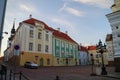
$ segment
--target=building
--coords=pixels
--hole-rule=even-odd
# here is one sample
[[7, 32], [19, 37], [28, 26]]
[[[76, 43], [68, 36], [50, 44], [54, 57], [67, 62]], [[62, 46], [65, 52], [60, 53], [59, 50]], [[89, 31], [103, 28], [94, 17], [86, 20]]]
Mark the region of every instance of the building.
[[88, 52], [87, 48], [81, 45], [79, 45], [78, 48], [78, 53], [79, 65], [85, 65], [89, 64], [89, 58], [88, 55], [89, 57]]
[[114, 57], [113, 44], [112, 34], [107, 34], [106, 38], [106, 42], [107, 46], [106, 46], [108, 54], [107, 57], [108, 55], [108, 65], [110, 66], [114, 66]]
[[[96, 49], [96, 46], [95, 45], [91, 45], [87, 47], [89, 55], [89, 61], [91, 64], [91, 54], [93, 54], [94, 64], [97, 65], [101, 65], [102, 63], [102, 58], [101, 53], [98, 53]], [[108, 65], [107, 54], [107, 52], [106, 52], [104, 53], [103, 54], [104, 64], [107, 65]]]
[[2, 36], [3, 31], [4, 21], [5, 13], [7, 0], [0, 0], [0, 57], [1, 55], [1, 48]]
[[116, 72], [120, 72], [120, 67], [119, 69], [120, 65], [120, 0], [114, 0], [114, 3], [111, 8], [112, 9], [112, 13], [106, 15], [110, 23], [112, 31], [113, 41], [114, 57], [115, 67], [116, 67], [115, 70]]
[[78, 45], [74, 40], [70, 38], [67, 32], [67, 31], [64, 33], [60, 31], [60, 28], [56, 29], [58, 30], [53, 30], [53, 57], [54, 55], [53, 59], [54, 63], [52, 64], [55, 66], [71, 66], [78, 65]]
[[[50, 27], [42, 21], [35, 19], [30, 16], [30, 18], [26, 20], [21, 22], [19, 25], [19, 26], [16, 31], [15, 30], [14, 25], [13, 23], [13, 27], [11, 31], [11, 35], [8, 41], [8, 46], [4, 53], [6, 60], [11, 61], [9, 62], [14, 62], [14, 57], [15, 49], [14, 50], [15, 45], [17, 45], [21, 48], [18, 51], [17, 59], [16, 63], [21, 66], [23, 66], [26, 61], [30, 61], [36, 63], [40, 66], [66, 66], [66, 62], [67, 63], [68, 63], [67, 65], [76, 65], [75, 60], [77, 63], [77, 43], [68, 36], [67, 34], [60, 31], [54, 29]], [[15, 31], [15, 33], [13, 32]], [[69, 61], [66, 61], [67, 60]]]

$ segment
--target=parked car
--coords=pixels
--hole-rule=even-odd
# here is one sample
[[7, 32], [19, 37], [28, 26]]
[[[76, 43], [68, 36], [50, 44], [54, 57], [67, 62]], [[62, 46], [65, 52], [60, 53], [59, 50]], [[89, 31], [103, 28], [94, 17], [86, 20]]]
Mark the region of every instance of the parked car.
[[37, 69], [38, 67], [38, 65], [33, 62], [25, 62], [24, 67], [26, 68]]

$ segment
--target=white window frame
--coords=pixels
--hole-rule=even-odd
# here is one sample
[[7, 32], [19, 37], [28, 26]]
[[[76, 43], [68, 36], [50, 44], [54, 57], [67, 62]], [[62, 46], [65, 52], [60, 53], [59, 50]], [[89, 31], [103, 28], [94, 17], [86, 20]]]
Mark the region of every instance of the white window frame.
[[31, 41], [29, 44], [29, 51], [33, 51], [33, 43]]

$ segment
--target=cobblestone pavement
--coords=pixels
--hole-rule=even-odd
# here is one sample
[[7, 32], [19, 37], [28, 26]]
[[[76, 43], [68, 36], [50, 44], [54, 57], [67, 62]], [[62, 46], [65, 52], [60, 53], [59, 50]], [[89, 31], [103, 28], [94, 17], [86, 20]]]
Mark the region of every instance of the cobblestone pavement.
[[[91, 72], [91, 66], [89, 65], [87, 66], [80, 66], [64, 67], [40, 67], [37, 69], [29, 69], [22, 67], [18, 67], [16, 68], [16, 72], [22, 71], [26, 77], [27, 77], [31, 80], [57, 80], [55, 79], [57, 75], [58, 77], [59, 75], [59, 80], [120, 80], [118, 79], [108, 77], [96, 76], [90, 76]], [[110, 71], [107, 72], [112, 73], [113, 73], [114, 68], [110, 67], [106, 69]], [[13, 69], [13, 67], [11, 66], [9, 66], [9, 69]], [[18, 77], [17, 75], [16, 77]]]

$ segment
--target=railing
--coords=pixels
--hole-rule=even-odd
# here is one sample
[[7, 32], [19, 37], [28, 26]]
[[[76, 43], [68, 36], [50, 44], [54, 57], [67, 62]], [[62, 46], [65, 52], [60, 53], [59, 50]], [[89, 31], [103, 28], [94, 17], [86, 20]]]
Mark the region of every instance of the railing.
[[[1, 66], [0, 75], [0, 80], [31, 80], [23, 74], [22, 71], [21, 71], [17, 73], [15, 73], [11, 70], [7, 70], [7, 67], [6, 66], [2, 64]], [[17, 77], [16, 78], [16, 76], [17, 76]]]
[[[0, 80], [31, 80], [23, 74], [22, 71], [21, 71], [17, 73], [13, 73], [15, 72], [11, 70], [7, 70], [7, 67], [5, 65], [1, 65], [0, 75], [0, 77], [1, 75]], [[58, 75], [57, 77], [56, 75], [55, 79], [52, 80], [61, 80]]]
[[9, 80], [12, 80], [12, 78], [15, 80], [14, 78], [15, 78], [17, 77], [14, 77], [14, 75], [17, 76], [18, 74], [19, 78], [18, 76], [17, 79], [18, 80], [31, 80], [23, 74], [21, 70], [19, 73], [15, 73], [11, 71], [13, 70], [10, 70]]

